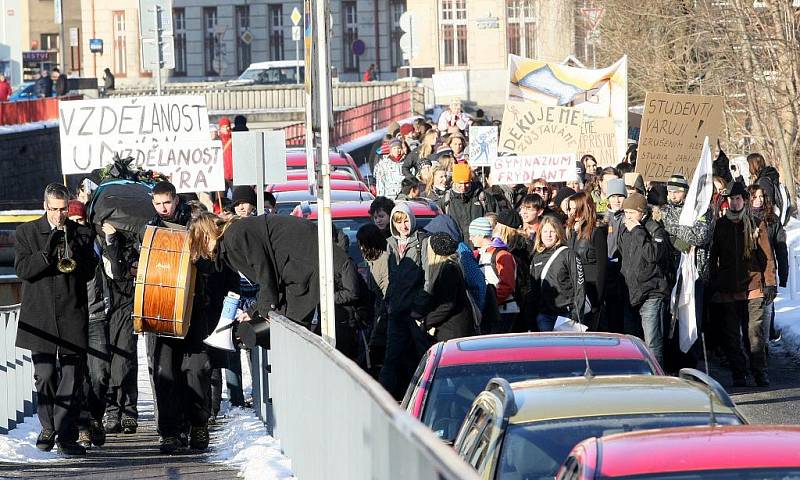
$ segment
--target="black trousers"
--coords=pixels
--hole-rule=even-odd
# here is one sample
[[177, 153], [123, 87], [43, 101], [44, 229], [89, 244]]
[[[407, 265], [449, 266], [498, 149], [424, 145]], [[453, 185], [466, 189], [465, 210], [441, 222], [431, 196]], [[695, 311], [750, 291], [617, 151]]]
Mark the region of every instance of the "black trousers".
[[110, 418], [120, 418], [124, 416], [138, 418], [138, 387], [137, 382], [138, 366], [137, 345], [138, 337], [134, 334], [131, 313], [132, 315], [133, 304], [131, 300], [114, 307], [108, 314], [109, 324], [109, 346], [111, 358], [107, 413]]
[[43, 429], [55, 431], [60, 440], [73, 441], [77, 439], [77, 420], [80, 409], [80, 396], [79, 392], [82, 384], [85, 361], [83, 355], [59, 353], [60, 354], [40, 353], [32, 353], [32, 359], [34, 366], [34, 377], [37, 394], [37, 413]]
[[408, 386], [419, 361], [433, 342], [413, 319], [409, 318], [409, 312], [402, 312], [396, 315], [390, 315], [387, 325], [387, 340], [384, 363], [379, 375], [379, 382], [397, 401], [402, 399]]
[[206, 425], [210, 416], [210, 387], [211, 365], [208, 353], [191, 351], [183, 340], [161, 337], [155, 337], [153, 349], [153, 381], [156, 405], [158, 411], [157, 422], [158, 430], [161, 436], [173, 436], [185, 431], [185, 427]]
[[90, 319], [88, 325], [88, 347], [85, 372], [85, 378], [82, 389], [83, 401], [79, 423], [81, 428], [86, 429], [91, 419], [101, 421], [107, 405], [107, 395], [109, 387], [110, 373], [109, 335], [108, 322], [105, 317], [94, 320]]

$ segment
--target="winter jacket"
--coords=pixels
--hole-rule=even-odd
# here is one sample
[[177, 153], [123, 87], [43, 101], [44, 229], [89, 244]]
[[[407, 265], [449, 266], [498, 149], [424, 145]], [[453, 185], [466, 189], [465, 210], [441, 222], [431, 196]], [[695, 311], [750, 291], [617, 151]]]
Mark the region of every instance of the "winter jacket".
[[65, 74], [61, 74], [56, 80], [54, 84], [54, 88], [55, 90], [56, 96], [65, 96], [68, 92], [68, 80]]
[[627, 303], [628, 296], [628, 292], [622, 272], [622, 258], [619, 248], [619, 238], [622, 231], [626, 228], [624, 224], [625, 217], [624, 210], [613, 212], [608, 209], [606, 213], [607, 237], [607, 252], [608, 260], [606, 272], [606, 277], [605, 298], [607, 302], [623, 299]]
[[765, 223], [767, 227], [767, 234], [775, 259], [778, 275], [778, 284], [782, 287], [786, 287], [788, 281], [789, 269], [788, 250], [786, 240], [786, 232], [778, 219], [774, 216], [772, 217], [773, 221], [769, 222], [765, 221], [762, 212], [753, 211], [754, 216]]
[[469, 244], [468, 237], [469, 224], [475, 219], [486, 215], [487, 213], [496, 211], [496, 207], [491, 196], [485, 194], [480, 188], [479, 184], [473, 183], [469, 191], [465, 193], [460, 193], [450, 190], [439, 200], [438, 204], [442, 212], [452, 217], [458, 225], [465, 241]]
[[[307, 220], [284, 215], [261, 215], [240, 219], [230, 225], [220, 243], [220, 255], [234, 270], [240, 272], [259, 287], [256, 303], [248, 313], [252, 316], [266, 317], [271, 310], [275, 310], [307, 328], [312, 329], [311, 319], [319, 303], [319, 292], [317, 226]], [[334, 262], [339, 255], [347, 255], [337, 246], [333, 246]]]
[[53, 82], [49, 75], [47, 76], [41, 77], [36, 80], [34, 88], [36, 96], [42, 98], [48, 98], [52, 96], [53, 90]]
[[582, 265], [584, 274], [586, 295], [591, 303], [593, 314], [599, 311], [605, 296], [606, 274], [608, 251], [607, 241], [608, 237], [607, 226], [600, 223], [593, 231], [590, 240], [579, 238], [578, 233], [574, 231], [568, 241], [568, 245], [573, 258], [577, 257]]
[[369, 293], [363, 279], [358, 272], [351, 258], [346, 256], [335, 258], [334, 269], [334, 298], [336, 318], [337, 323], [345, 323], [354, 328], [364, 328], [373, 324], [374, 312], [374, 305], [370, 304]]
[[487, 284], [493, 285], [496, 290], [497, 305], [502, 307], [504, 305], [513, 303], [514, 299], [513, 295], [516, 287], [516, 262], [513, 255], [508, 250], [507, 245], [498, 238], [494, 238], [490, 245], [480, 250], [480, 254], [479, 263], [486, 279]]
[[669, 294], [669, 286], [663, 266], [663, 261], [669, 253], [669, 241], [667, 233], [661, 225], [650, 217], [645, 217], [642, 223], [630, 231], [624, 226], [619, 238], [619, 248], [622, 258], [622, 272], [628, 289], [631, 306], [638, 307], [650, 298], [666, 298]]
[[760, 186], [764, 192], [764, 196], [769, 199], [772, 205], [777, 205], [775, 197], [777, 192], [776, 189], [780, 183], [780, 176], [778, 171], [772, 166], [766, 166], [760, 170], [757, 178], [754, 183]]
[[190, 326], [185, 339], [176, 341], [183, 343], [186, 352], [201, 352], [209, 350], [203, 342], [214, 330], [219, 320], [225, 298], [228, 292], [239, 293], [239, 275], [218, 258], [216, 261], [200, 259], [195, 263], [196, 270], [193, 303]]
[[72, 258], [76, 263], [76, 269], [71, 273], [62, 273], [56, 269], [57, 253], [49, 248], [51, 235], [60, 236], [61, 240], [53, 237], [54, 244], [63, 242], [63, 234], [52, 231], [46, 215], [23, 224], [16, 228], [15, 263], [16, 274], [22, 281], [22, 298], [16, 342], [17, 347], [28, 349], [35, 353], [55, 353], [59, 348], [66, 353], [83, 353], [87, 347], [88, 313], [87, 283], [94, 277], [97, 259], [93, 249], [92, 233], [90, 229], [67, 219], [66, 228]]
[[742, 221], [733, 221], [726, 216], [718, 220], [715, 228], [710, 257], [711, 278], [716, 299], [720, 301], [731, 300], [746, 300], [748, 292], [761, 292], [765, 286], [777, 286], [775, 263], [765, 223], [757, 220], [753, 220], [758, 229], [758, 236], [754, 250], [750, 255], [749, 261], [745, 260], [744, 243], [744, 226]]
[[443, 190], [439, 190], [433, 186], [432, 188], [424, 193], [425, 198], [429, 199], [432, 202], [437, 204], [437, 209], [440, 201], [450, 190], [449, 187]]
[[661, 207], [663, 225], [669, 235], [672, 259], [670, 263], [674, 269], [677, 269], [680, 261], [681, 251], [675, 246], [684, 243], [689, 246], [696, 247], [694, 257], [700, 278], [706, 283], [708, 279], [708, 256], [714, 228], [713, 214], [710, 210], [696, 220], [691, 227], [680, 225], [679, 221], [684, 206], [668, 204]]
[[450, 126], [457, 126], [462, 131], [468, 130], [470, 117], [468, 114], [461, 112], [455, 115], [449, 110], [445, 110], [438, 118], [437, 125], [438, 131], [445, 133]]
[[459, 243], [458, 248], [458, 252], [460, 256], [460, 261], [467, 289], [478, 307], [478, 309], [483, 310], [485, 304], [486, 286], [485, 276], [473, 254], [472, 250], [464, 241], [458, 226], [450, 216], [446, 215], [439, 215], [426, 224], [425, 231], [431, 234], [442, 232], [447, 233], [455, 240]]
[[550, 259], [561, 245], [556, 245], [540, 253], [535, 253], [531, 264], [530, 273], [532, 279], [531, 286], [531, 294], [536, 313], [552, 315], [560, 315], [569, 318], [574, 310], [575, 300], [574, 296], [575, 288], [571, 273], [570, 258], [568, 249], [564, 248], [553, 261], [548, 270], [546, 276], [542, 278], [543, 270]]
[[3, 80], [5, 81], [0, 82], [0, 102], [4, 102], [8, 100], [8, 99], [12, 93], [12, 88], [7, 80]]
[[405, 179], [416, 180], [417, 176], [421, 169], [420, 164], [419, 149], [415, 149], [408, 153], [403, 160], [402, 165], [402, 172]]
[[435, 329], [434, 336], [438, 342], [472, 335], [475, 333], [471, 307], [466, 292], [466, 288], [461, 271], [457, 264], [447, 261], [441, 268], [437, 277], [432, 282], [431, 299], [428, 312], [423, 319], [425, 330]]
[[375, 301], [373, 306], [374, 316], [373, 328], [369, 342], [371, 346], [382, 347], [386, 345], [386, 333], [387, 325], [385, 297], [388, 288], [389, 278], [388, 252], [384, 252], [377, 260], [368, 260], [369, 272], [367, 280], [367, 285]]
[[409, 205], [405, 203], [397, 203], [391, 213], [391, 217], [400, 210], [409, 216], [411, 227], [411, 232], [406, 242], [402, 242], [392, 222], [390, 228], [392, 235], [387, 241], [389, 281], [385, 299], [387, 311], [390, 315], [416, 308], [421, 311], [423, 306], [417, 304], [421, 300], [424, 287], [424, 267], [427, 263], [427, 248], [428, 240], [426, 232], [416, 230], [416, 218]]
[[392, 199], [396, 197], [400, 192], [404, 177], [402, 171], [403, 158], [395, 160], [387, 155], [380, 160], [375, 167], [374, 172], [376, 183], [377, 194]]

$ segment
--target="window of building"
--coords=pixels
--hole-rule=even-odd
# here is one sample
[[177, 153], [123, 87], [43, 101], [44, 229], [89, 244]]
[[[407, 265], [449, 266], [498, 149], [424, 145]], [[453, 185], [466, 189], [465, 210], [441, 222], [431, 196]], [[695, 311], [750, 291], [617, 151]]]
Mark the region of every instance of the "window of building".
[[283, 16], [283, 10], [282, 5], [269, 5], [270, 44], [270, 59], [274, 61], [285, 60], [284, 39]]
[[174, 8], [173, 12], [174, 46], [175, 66], [173, 71], [173, 75], [178, 76], [183, 76], [187, 75], [187, 59], [186, 36], [186, 21], [184, 8]]
[[343, 39], [342, 41], [343, 61], [344, 72], [359, 72], [359, 58], [352, 52], [352, 44], [358, 37], [357, 8], [355, 1], [342, 1], [343, 29]]
[[404, 61], [400, 47], [400, 39], [404, 33], [401, 29], [399, 23], [400, 16], [406, 11], [406, 6], [404, 1], [400, 0], [392, 0], [390, 4], [390, 10], [392, 30], [391, 53], [391, 65], [392, 71], [397, 71], [404, 63]]
[[127, 72], [127, 67], [126, 63], [127, 55], [126, 50], [125, 11], [112, 11], [113, 35], [114, 69], [115, 76], [125, 76]]
[[506, 0], [507, 36], [507, 43], [508, 53], [518, 55], [529, 58], [536, 58], [536, 0]]
[[443, 66], [467, 66], [467, 19], [466, 0], [440, 0], [440, 61]]
[[217, 7], [203, 7], [203, 14], [204, 36], [204, 44], [205, 48], [204, 55], [204, 62], [205, 74], [210, 76], [219, 75], [218, 67], [220, 63], [220, 46], [216, 36], [217, 16]]
[[250, 31], [250, 10], [249, 5], [235, 6], [236, 28], [237, 35], [236, 40], [237, 62], [237, 73], [242, 73], [250, 65], [252, 56], [251, 53], [251, 43], [253, 39], [253, 35]]

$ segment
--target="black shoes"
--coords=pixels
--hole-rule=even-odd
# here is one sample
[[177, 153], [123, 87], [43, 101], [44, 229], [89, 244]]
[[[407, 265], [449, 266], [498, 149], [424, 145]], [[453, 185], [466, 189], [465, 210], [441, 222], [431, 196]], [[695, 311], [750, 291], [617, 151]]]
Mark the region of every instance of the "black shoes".
[[769, 379], [766, 373], [755, 373], [754, 376], [755, 382], [758, 387], [767, 387], [771, 384], [770, 383]]
[[88, 431], [91, 443], [97, 446], [101, 446], [105, 444], [106, 438], [106, 433], [104, 427], [100, 421], [96, 420], [91, 420], [89, 424], [89, 431]]
[[136, 419], [128, 416], [123, 416], [121, 422], [121, 426], [123, 434], [135, 434], [138, 427], [138, 423]]
[[161, 453], [168, 455], [173, 454], [182, 446], [177, 436], [165, 436], [161, 438], [159, 449]]
[[79, 433], [77, 443], [79, 445], [86, 449], [91, 448], [92, 444], [90, 434], [88, 430], [80, 430]]
[[189, 443], [191, 449], [196, 450], [207, 450], [209, 443], [209, 433], [207, 424], [200, 426], [193, 426], [191, 429]]
[[43, 429], [40, 433], [37, 439], [36, 445], [38, 449], [47, 452], [51, 451], [55, 443], [55, 431], [47, 429]]
[[81, 456], [86, 455], [86, 449], [75, 441], [71, 440], [63, 440], [59, 439], [57, 442], [58, 448], [59, 453], [69, 456]]
[[107, 416], [105, 420], [104, 429], [107, 434], [122, 433], [122, 426], [118, 418], [111, 417]]

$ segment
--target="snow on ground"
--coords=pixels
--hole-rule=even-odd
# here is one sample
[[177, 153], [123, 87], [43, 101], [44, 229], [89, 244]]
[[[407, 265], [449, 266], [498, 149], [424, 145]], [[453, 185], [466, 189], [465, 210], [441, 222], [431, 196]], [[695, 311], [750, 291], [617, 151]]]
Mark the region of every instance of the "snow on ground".
[[793, 218], [786, 227], [787, 241], [789, 256], [790, 279], [787, 288], [780, 288], [778, 297], [775, 303], [775, 326], [781, 330], [782, 340], [794, 351], [800, 354], [800, 225], [800, 221]]

